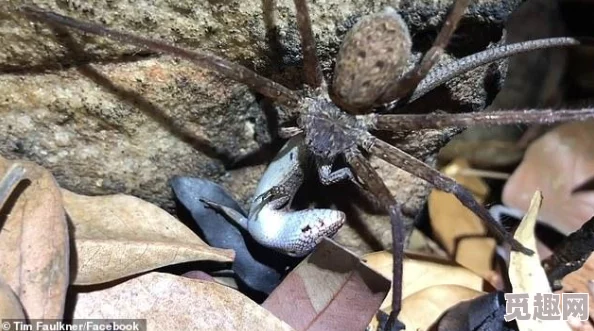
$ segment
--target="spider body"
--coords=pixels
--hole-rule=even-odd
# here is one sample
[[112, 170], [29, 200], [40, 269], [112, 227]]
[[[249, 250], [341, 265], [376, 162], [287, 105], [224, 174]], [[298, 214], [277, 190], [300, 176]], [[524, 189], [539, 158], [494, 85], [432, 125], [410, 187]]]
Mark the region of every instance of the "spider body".
[[367, 15], [360, 19], [349, 31], [344, 38], [337, 57], [332, 87], [335, 94], [347, 112], [357, 113], [370, 112], [374, 103], [386, 90], [390, 84], [398, 79], [404, 73], [411, 55], [412, 40], [408, 28], [399, 14], [391, 7], [386, 7], [383, 12]]
[[305, 135], [305, 143], [313, 156], [326, 163], [331, 163], [340, 155], [356, 147], [356, 137], [364, 127], [357, 121], [355, 117], [343, 111], [331, 101], [324, 91], [317, 96], [310, 98], [304, 99], [300, 114], [297, 121], [299, 129], [303, 130]]

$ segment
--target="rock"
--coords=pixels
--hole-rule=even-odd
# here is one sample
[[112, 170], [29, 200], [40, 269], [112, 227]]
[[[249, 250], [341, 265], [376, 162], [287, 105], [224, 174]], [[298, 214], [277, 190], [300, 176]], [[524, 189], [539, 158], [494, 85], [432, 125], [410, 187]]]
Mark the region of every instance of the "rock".
[[[31, 22], [14, 11], [23, 1], [9, 0], [0, 4], [0, 102], [2, 117], [0, 124], [0, 154], [10, 158], [23, 158], [34, 161], [50, 169], [63, 187], [81, 194], [129, 193], [171, 209], [173, 205], [167, 181], [174, 175], [201, 177], [226, 185], [245, 207], [266, 164], [280, 146], [268, 127], [274, 127], [273, 116], [263, 116], [260, 99], [243, 86], [169, 56], [155, 54], [93, 36], [62, 32], [56, 35], [44, 24]], [[188, 48], [199, 48], [238, 62], [291, 88], [298, 89], [301, 85], [301, 55], [292, 1], [280, 1], [277, 15], [279, 47], [268, 46], [261, 1], [108, 1], [103, 2], [38, 0], [38, 6], [70, 16], [100, 23], [148, 37], [163, 39]], [[443, 22], [444, 16], [452, 1], [422, 0], [383, 1], [375, 0], [325, 0], [309, 3], [318, 52], [327, 78], [331, 77], [333, 62], [343, 36], [362, 14], [380, 11], [387, 3], [395, 6], [411, 29], [416, 58], [426, 51]], [[500, 39], [503, 20], [520, 0], [482, 0], [473, 3], [462, 23], [459, 34], [465, 38], [456, 41], [449, 51], [456, 57], [471, 54]], [[444, 105], [443, 110], [476, 110], [484, 108], [488, 99], [484, 83], [490, 72], [483, 67], [472, 74], [481, 78], [455, 83], [470, 84], [452, 95], [447, 88], [438, 89], [433, 97], [418, 101], [426, 113]], [[439, 131], [426, 141], [397, 136], [398, 146], [424, 159], [432, 157], [454, 132]], [[399, 198], [415, 191], [414, 204], [407, 203], [412, 215], [422, 207], [428, 186], [417, 180], [396, 181], [397, 186], [391, 188]], [[251, 155], [256, 155], [254, 166], [238, 169], [231, 166]]]

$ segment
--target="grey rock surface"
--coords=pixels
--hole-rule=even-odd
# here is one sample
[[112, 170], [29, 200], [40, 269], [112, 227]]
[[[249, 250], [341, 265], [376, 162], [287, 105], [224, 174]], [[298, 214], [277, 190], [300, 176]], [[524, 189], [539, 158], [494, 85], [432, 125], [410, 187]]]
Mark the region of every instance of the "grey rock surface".
[[[51, 170], [63, 187], [82, 194], [130, 193], [171, 210], [173, 206], [167, 181], [174, 175], [201, 177], [213, 180], [227, 187], [245, 207], [262, 172], [278, 146], [278, 140], [270, 130], [272, 117], [262, 113], [260, 98], [241, 85], [180, 60], [112, 42], [103, 38], [75, 33], [56, 33], [43, 24], [30, 22], [15, 10], [24, 3], [31, 3], [69, 16], [100, 23], [148, 37], [163, 39], [187, 48], [200, 48], [240, 63], [297, 90], [301, 85], [301, 55], [292, 1], [279, 1], [276, 17], [279, 47], [269, 44], [262, 14], [262, 1], [243, 0], [215, 1], [156, 1], [8, 0], [0, 4], [0, 154], [5, 157], [32, 160]], [[323, 0], [309, 3], [318, 52], [327, 78], [331, 77], [333, 61], [343, 36], [362, 14], [380, 11], [386, 5], [391, 5], [400, 12], [411, 30], [416, 58], [429, 48], [452, 1], [440, 0], [406, 0], [396, 1], [362, 0]], [[472, 3], [450, 50], [454, 57], [468, 55], [500, 40], [504, 20], [520, 0], [479, 0]], [[465, 111], [484, 109], [489, 93], [482, 84], [490, 77], [488, 68], [480, 68], [454, 81], [430, 98], [419, 100], [418, 109], [428, 112], [445, 105], [445, 110]], [[422, 206], [428, 191], [427, 185], [386, 165], [375, 162], [397, 198], [404, 202], [408, 217], [412, 217]], [[403, 137], [392, 137], [397, 145], [425, 160], [432, 159], [435, 153], [454, 133], [438, 131]], [[251, 166], [231, 168], [233, 163], [252, 155], [259, 156]], [[377, 221], [379, 228], [372, 232], [387, 233], [386, 221]]]

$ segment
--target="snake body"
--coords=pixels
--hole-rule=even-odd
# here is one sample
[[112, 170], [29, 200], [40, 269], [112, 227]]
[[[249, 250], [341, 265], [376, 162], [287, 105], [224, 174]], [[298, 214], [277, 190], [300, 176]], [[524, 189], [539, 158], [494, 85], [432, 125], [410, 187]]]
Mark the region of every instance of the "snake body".
[[[270, 164], [260, 180], [253, 198], [250, 211], [247, 217], [233, 209], [211, 202], [205, 202], [228, 216], [249, 232], [256, 241], [265, 246], [291, 256], [305, 256], [325, 237], [334, 235], [344, 223], [346, 217], [343, 212], [330, 209], [310, 209], [294, 211], [290, 208], [292, 200], [303, 182], [308, 159], [307, 150], [303, 143], [303, 135], [298, 135], [290, 138]], [[274, 191], [282, 192], [282, 194], [268, 194]]]

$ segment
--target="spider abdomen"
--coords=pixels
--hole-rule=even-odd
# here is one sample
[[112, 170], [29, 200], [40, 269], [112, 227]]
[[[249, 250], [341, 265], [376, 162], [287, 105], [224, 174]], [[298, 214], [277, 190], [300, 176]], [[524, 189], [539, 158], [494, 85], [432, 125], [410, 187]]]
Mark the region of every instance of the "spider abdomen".
[[365, 16], [351, 28], [343, 41], [337, 57], [333, 83], [333, 92], [351, 113], [362, 113], [371, 111], [370, 107], [385, 91], [389, 84], [398, 79], [403, 73], [411, 53], [411, 47], [412, 43], [408, 29], [401, 17], [393, 8], [388, 7], [382, 12]]

